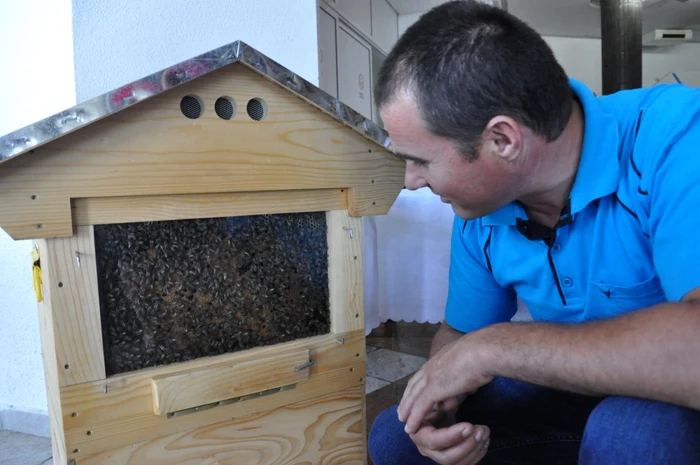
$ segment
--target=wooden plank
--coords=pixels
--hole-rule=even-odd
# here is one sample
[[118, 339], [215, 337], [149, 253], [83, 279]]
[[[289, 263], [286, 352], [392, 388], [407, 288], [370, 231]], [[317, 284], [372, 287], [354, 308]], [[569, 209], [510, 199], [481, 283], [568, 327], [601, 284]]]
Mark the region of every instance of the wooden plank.
[[[59, 218], [43, 203], [63, 199], [110, 197], [346, 188], [363, 186], [369, 183], [403, 182], [404, 162], [383, 148], [256, 73], [239, 64], [234, 64], [147, 100], [36, 149], [32, 156], [18, 157], [3, 163], [0, 172], [0, 226], [16, 238], [54, 237], [67, 234], [67, 229], [48, 222], [43, 218]], [[204, 114], [196, 120], [185, 118], [180, 109], [180, 100], [187, 95], [195, 95], [203, 102]], [[222, 120], [214, 112], [214, 103], [220, 96], [228, 96], [235, 101], [238, 111], [231, 120]], [[246, 114], [246, 104], [253, 98], [264, 99], [268, 114], [263, 121], [255, 121]], [[61, 217], [61, 225], [70, 224], [67, 218]], [[35, 224], [44, 222], [44, 227], [38, 230]], [[381, 199], [389, 205], [395, 199]], [[43, 202], [32, 201], [32, 194]]]
[[293, 384], [309, 379], [310, 373], [309, 368], [297, 369], [310, 361], [309, 349], [300, 349], [250, 360], [244, 362], [220, 364], [206, 368], [186, 371], [154, 377], [152, 381], [154, 414], [161, 415], [184, 410]]
[[[148, 369], [130, 374], [117, 376], [102, 382], [96, 382], [62, 388], [61, 395], [68, 450], [80, 449], [80, 456], [89, 455], [152, 438], [190, 430], [239, 416], [268, 410], [293, 402], [297, 402], [365, 383], [365, 369], [364, 330], [341, 335], [330, 334], [269, 347], [255, 348], [245, 352], [197, 360], [171, 366]], [[310, 379], [297, 384], [296, 388], [268, 396], [223, 406], [192, 414], [170, 418], [153, 414], [151, 378], [183, 370], [207, 367], [224, 362], [230, 363], [241, 362], [280, 352], [281, 347], [291, 351], [304, 347], [310, 349], [310, 356], [314, 363], [310, 370]]]
[[346, 211], [332, 211], [327, 213], [329, 258], [329, 276], [331, 323], [331, 332], [339, 334], [364, 328], [363, 300], [362, 235], [362, 219], [358, 217], [350, 217]]
[[379, 182], [364, 186], [350, 188], [348, 194], [348, 210], [351, 216], [363, 216], [384, 215], [388, 213], [403, 187], [403, 180], [400, 182]]
[[[44, 282], [49, 289], [54, 329], [57, 336], [54, 341], [57, 360], [59, 365], [58, 377], [60, 387], [104, 379], [105, 373], [99, 300], [93, 227], [78, 227], [75, 236], [48, 240], [42, 255], [42, 268], [50, 270], [51, 279]], [[78, 264], [76, 251], [80, 259]]]
[[[73, 235], [73, 226], [71, 217], [70, 198], [58, 194], [50, 194], [38, 189], [29, 189], [22, 191], [4, 191], [3, 186], [0, 186], [0, 210], [0, 227], [14, 239], [24, 239], [62, 237], [67, 237]], [[0, 179], [2, 179], [1, 170], [0, 171]]]
[[362, 433], [362, 386], [357, 386], [350, 389], [243, 417], [230, 419], [219, 423], [118, 448], [77, 460], [78, 465], [90, 465], [105, 464], [116, 465], [147, 464], [151, 465], [200, 464], [237, 465], [251, 463], [259, 465], [304, 464], [361, 465], [366, 457], [365, 439]]
[[297, 384], [296, 388], [261, 397], [172, 418], [160, 415], [155, 415], [152, 411], [125, 418], [97, 422], [86, 429], [66, 430], [65, 434], [68, 452], [78, 450], [74, 455], [75, 458], [98, 453], [118, 447], [127, 446], [142, 441], [146, 438], [155, 438], [195, 428], [201, 428], [228, 419], [265, 411], [360, 385], [364, 385], [364, 364], [359, 362], [340, 369], [313, 376], [308, 381]]
[[45, 239], [36, 242], [41, 255], [42, 269], [42, 287], [43, 300], [38, 304], [40, 335], [48, 405], [48, 412], [51, 434], [53, 458], [56, 464], [67, 463], [67, 459], [61, 399], [59, 383], [59, 366], [56, 351], [56, 342], [57, 336], [55, 332], [54, 315], [52, 308], [52, 296], [53, 292], [49, 283], [54, 280], [51, 268], [45, 265], [45, 254], [48, 247]]
[[347, 209], [347, 189], [318, 189], [316, 190], [300, 190], [255, 192], [169, 195], [93, 198], [73, 199], [73, 220], [76, 225], [95, 225], [150, 221], [177, 220], [267, 214], [322, 211]]

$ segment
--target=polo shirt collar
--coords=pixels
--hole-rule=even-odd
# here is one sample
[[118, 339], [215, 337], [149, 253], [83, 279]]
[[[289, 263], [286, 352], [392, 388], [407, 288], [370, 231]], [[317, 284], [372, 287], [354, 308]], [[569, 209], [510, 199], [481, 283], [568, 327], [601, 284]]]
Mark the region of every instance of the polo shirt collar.
[[[615, 192], [618, 186], [620, 169], [618, 160], [619, 142], [618, 127], [613, 117], [606, 112], [594, 94], [582, 83], [573, 79], [569, 79], [570, 85], [583, 108], [584, 120], [584, 134], [582, 152], [574, 184], [570, 196], [570, 213], [574, 215], [582, 210], [593, 201]], [[513, 202], [490, 214], [483, 217], [481, 222], [483, 226], [516, 225], [516, 218], [527, 218], [525, 211], [518, 202]]]

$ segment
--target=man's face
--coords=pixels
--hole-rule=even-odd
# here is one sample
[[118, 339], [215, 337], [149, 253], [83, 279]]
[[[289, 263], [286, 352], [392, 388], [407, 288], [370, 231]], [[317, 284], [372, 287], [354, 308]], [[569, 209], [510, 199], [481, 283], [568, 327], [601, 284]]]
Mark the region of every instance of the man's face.
[[380, 113], [392, 141], [392, 145], [398, 156], [406, 159], [405, 186], [412, 190], [428, 187], [445, 202], [451, 204], [455, 214], [464, 219], [472, 219], [486, 215], [517, 199], [516, 189], [517, 185], [512, 172], [499, 157], [492, 155], [488, 149], [488, 143], [481, 148], [478, 158], [474, 161], [468, 161], [458, 152], [456, 144], [452, 140], [430, 134], [425, 128], [416, 104], [408, 97], [400, 97], [381, 108]]

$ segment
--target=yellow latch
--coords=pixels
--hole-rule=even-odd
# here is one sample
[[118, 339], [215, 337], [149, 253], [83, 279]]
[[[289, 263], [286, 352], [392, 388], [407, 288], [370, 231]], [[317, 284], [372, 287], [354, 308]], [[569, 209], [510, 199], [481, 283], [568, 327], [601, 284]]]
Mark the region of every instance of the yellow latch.
[[32, 252], [33, 270], [33, 281], [37, 302], [42, 302], [43, 298], [42, 293], [42, 281], [40, 259], [40, 252], [38, 244], [35, 242]]

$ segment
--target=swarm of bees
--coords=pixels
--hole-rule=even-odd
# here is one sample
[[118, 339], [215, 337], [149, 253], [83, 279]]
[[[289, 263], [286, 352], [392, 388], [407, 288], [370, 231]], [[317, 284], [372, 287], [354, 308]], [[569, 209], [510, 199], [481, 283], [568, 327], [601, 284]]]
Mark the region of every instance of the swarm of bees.
[[328, 333], [330, 329], [326, 213], [320, 212], [106, 225], [95, 227], [95, 235], [105, 363], [108, 376], [150, 367], [243, 350]]

